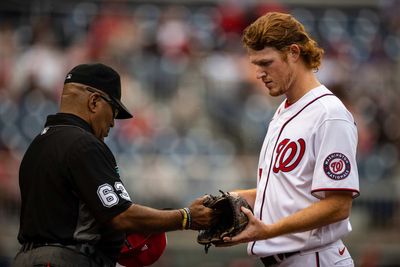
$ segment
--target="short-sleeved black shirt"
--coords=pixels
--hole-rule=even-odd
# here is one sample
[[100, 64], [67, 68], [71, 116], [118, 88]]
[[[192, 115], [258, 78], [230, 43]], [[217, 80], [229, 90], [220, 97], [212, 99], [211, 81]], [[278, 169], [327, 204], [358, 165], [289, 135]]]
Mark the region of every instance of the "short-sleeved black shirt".
[[131, 199], [119, 177], [118, 168], [114, 156], [105, 143], [95, 137], [89, 124], [82, 119], [72, 114], [60, 113], [48, 116], [44, 129], [33, 141], [26, 152], [21, 163], [19, 177], [22, 204], [21, 209], [20, 227], [18, 238], [20, 243], [30, 242], [45, 243], [60, 243], [64, 244], [89, 243], [93, 244], [106, 255], [115, 261], [123, 242], [123, 233], [118, 233], [108, 224], [109, 220], [125, 210], [131, 205]]

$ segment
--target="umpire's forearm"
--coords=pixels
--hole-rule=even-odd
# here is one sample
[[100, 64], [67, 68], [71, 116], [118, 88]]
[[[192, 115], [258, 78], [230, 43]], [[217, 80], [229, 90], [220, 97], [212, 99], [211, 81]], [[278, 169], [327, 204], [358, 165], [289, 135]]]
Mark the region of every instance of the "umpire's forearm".
[[182, 216], [179, 210], [159, 210], [148, 207], [143, 206], [136, 204], [132, 204], [129, 208], [112, 219], [111, 223], [115, 229], [127, 232], [136, 232], [145, 233], [160, 232], [171, 231], [175, 230], [182, 229]]

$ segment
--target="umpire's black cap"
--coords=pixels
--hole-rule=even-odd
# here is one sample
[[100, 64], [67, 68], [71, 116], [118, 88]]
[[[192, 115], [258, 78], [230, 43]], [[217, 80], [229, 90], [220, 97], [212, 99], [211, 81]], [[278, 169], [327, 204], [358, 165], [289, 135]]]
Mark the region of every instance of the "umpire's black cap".
[[100, 63], [95, 63], [93, 64], [81, 64], [76, 66], [69, 71], [65, 79], [64, 84], [69, 83], [78, 83], [86, 85], [97, 89], [107, 94], [118, 108], [119, 112], [115, 119], [128, 119], [133, 117], [125, 106], [121, 103], [121, 87], [120, 76], [115, 70], [110, 67]]

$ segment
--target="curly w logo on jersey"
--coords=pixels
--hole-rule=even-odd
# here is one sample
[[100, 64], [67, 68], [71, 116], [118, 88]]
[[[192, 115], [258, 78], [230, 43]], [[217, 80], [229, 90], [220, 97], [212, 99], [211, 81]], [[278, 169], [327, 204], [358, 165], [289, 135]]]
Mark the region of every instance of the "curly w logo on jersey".
[[304, 155], [306, 146], [304, 139], [301, 138], [296, 141], [292, 141], [286, 138], [279, 143], [276, 150], [276, 155], [275, 162], [273, 168], [274, 173], [278, 173], [280, 171], [285, 172], [289, 172], [296, 168], [300, 162]]

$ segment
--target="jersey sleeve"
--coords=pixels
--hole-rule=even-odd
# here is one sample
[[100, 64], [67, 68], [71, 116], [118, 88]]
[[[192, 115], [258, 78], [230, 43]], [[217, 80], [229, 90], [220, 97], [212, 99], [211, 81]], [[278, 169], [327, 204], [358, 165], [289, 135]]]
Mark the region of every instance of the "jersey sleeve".
[[316, 163], [313, 178], [311, 194], [318, 198], [325, 198], [325, 191], [347, 191], [352, 192], [354, 198], [359, 195], [359, 182], [358, 171], [356, 162], [357, 134], [357, 130], [355, 124], [345, 119], [331, 119], [323, 122], [316, 132], [315, 139], [315, 147]]
[[122, 182], [119, 176], [118, 169], [113, 155], [106, 145], [96, 140], [81, 140], [73, 146], [76, 147], [70, 155], [68, 162], [68, 166], [72, 183], [78, 196], [89, 208], [95, 218], [101, 222], [106, 222], [125, 210], [132, 204], [131, 199]]

